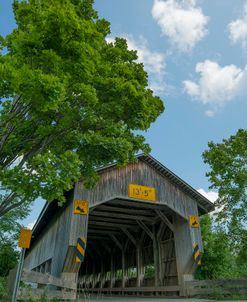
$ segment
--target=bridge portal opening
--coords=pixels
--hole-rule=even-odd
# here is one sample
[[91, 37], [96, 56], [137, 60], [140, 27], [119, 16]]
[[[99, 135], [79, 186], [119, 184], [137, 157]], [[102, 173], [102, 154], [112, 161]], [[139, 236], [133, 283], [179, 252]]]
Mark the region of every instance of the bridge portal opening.
[[79, 289], [94, 293], [102, 292], [103, 293], [129, 293], [132, 291], [143, 292], [152, 288], [157, 290], [162, 288], [168, 292], [177, 292], [178, 288], [178, 279], [173, 228], [173, 217], [175, 214], [166, 206], [148, 202], [143, 202], [131, 200], [116, 199], [97, 206], [90, 211], [88, 223], [87, 240], [87, 246], [85, 260], [80, 269], [78, 279]]

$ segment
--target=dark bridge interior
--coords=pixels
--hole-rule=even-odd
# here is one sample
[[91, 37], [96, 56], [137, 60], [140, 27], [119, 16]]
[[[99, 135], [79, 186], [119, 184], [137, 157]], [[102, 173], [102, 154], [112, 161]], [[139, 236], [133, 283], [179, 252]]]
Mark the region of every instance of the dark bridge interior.
[[164, 287], [169, 290], [176, 292], [178, 283], [172, 219], [174, 214], [170, 209], [164, 206], [131, 200], [121, 200], [117, 199], [100, 205], [90, 210], [88, 228], [87, 247], [85, 260], [80, 269], [79, 274], [79, 284], [81, 288], [92, 292], [105, 291], [116, 292], [120, 289], [123, 291], [129, 291], [132, 289], [155, 288]]

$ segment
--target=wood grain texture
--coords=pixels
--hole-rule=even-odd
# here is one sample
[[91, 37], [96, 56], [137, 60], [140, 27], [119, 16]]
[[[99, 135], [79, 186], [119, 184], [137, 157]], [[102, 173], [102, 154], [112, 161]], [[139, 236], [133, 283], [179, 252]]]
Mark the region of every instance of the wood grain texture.
[[[76, 182], [72, 197], [67, 203], [66, 207], [54, 214], [53, 218], [44, 225], [43, 231], [39, 233], [25, 260], [25, 267], [31, 270], [51, 259], [51, 274], [58, 277], [66, 273], [78, 273], [81, 281], [84, 285], [92, 287], [99, 286], [103, 288], [117, 286], [124, 288], [134, 284], [139, 288], [154, 286], [176, 286], [184, 274], [193, 274], [195, 269], [192, 262], [193, 244], [197, 243], [202, 251], [202, 244], [200, 228], [191, 228], [188, 222], [189, 215], [198, 215], [198, 202], [183, 189], [146, 162], [140, 160], [121, 168], [110, 167], [99, 172], [101, 178], [93, 190], [86, 190], [82, 182]], [[128, 187], [130, 183], [143, 186], [154, 187], [156, 191], [156, 202], [132, 199], [128, 195]], [[75, 264], [75, 249], [77, 238], [83, 236], [87, 242], [85, 261], [81, 267]], [[90, 210], [88, 215], [73, 214], [74, 201], [78, 199], [88, 201]], [[149, 280], [144, 278], [144, 267], [155, 262], [155, 278]], [[137, 267], [138, 275], [134, 280], [128, 275], [128, 271]], [[117, 274], [119, 270], [123, 270], [123, 281], [116, 280]], [[109, 276], [113, 276], [111, 280]]]
[[239, 279], [231, 279], [201, 280], [197, 280], [185, 282], [186, 292], [187, 296], [201, 295], [216, 294], [232, 294], [230, 295], [237, 294], [247, 294], [247, 278], [243, 278]]
[[23, 270], [21, 278], [22, 281], [35, 283], [40, 284], [49, 285], [53, 285], [59, 287], [65, 288], [72, 289], [76, 290], [77, 286], [75, 282], [68, 281], [61, 278], [57, 278], [51, 275], [45, 274], [44, 274], [37, 272], [25, 270]]
[[47, 225], [43, 230], [39, 237], [32, 246], [28, 254], [25, 259], [24, 268], [31, 270], [52, 258], [51, 267], [51, 274], [58, 277], [60, 276], [62, 271], [64, 260], [66, 255], [69, 242], [71, 219], [71, 207], [69, 206], [64, 209], [64, 211], [60, 211], [59, 215], [54, 215], [51, 221], [47, 221]]
[[77, 184], [76, 193], [79, 199], [89, 200], [91, 208], [103, 202], [119, 197], [124, 197], [128, 198], [128, 185], [131, 183], [150, 186], [156, 188], [156, 197], [157, 203], [166, 205], [187, 219], [191, 212], [198, 203], [187, 194], [165, 177], [161, 175], [152, 167], [144, 162], [140, 161], [139, 162], [127, 165], [126, 167], [119, 168], [113, 167], [102, 171], [100, 179], [96, 186], [93, 190], [85, 190], [82, 183]]

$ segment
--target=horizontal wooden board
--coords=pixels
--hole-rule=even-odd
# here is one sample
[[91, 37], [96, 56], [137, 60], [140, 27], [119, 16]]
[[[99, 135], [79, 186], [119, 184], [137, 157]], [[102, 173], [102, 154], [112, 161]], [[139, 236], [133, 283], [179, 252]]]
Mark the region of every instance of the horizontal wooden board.
[[220, 287], [215, 288], [211, 287], [213, 288], [200, 288], [190, 289], [188, 292], [190, 296], [204, 294], [247, 294], [247, 287], [243, 287], [227, 288], [218, 288]]
[[180, 291], [180, 287], [178, 286], [163, 286], [161, 287], [137, 287], [119, 288], [95, 288], [83, 289], [87, 292], [120, 292], [118, 291], [127, 292], [175, 292]]
[[75, 289], [77, 288], [77, 284], [74, 282], [68, 281], [61, 278], [57, 278], [51, 275], [47, 274], [43, 274], [38, 272], [32, 271], [23, 270], [21, 280], [23, 281], [40, 284], [47, 285], [52, 285], [64, 288], [71, 289]]
[[49, 290], [34, 288], [20, 288], [18, 292], [18, 298], [19, 300], [23, 300], [25, 301], [30, 298], [35, 299], [40, 299], [44, 298], [44, 297], [48, 299], [71, 300], [76, 300], [76, 291], [66, 292], [68, 291]]
[[242, 278], [240, 279], [225, 279], [207, 280], [198, 280], [190, 281], [186, 282], [186, 286], [189, 287], [194, 287], [205, 286], [203, 287], [209, 286], [207, 287], [214, 286], [243, 286], [247, 285], [247, 278]]
[[187, 288], [187, 292], [188, 296], [213, 294], [247, 294], [247, 278], [243, 278], [239, 279], [229, 279], [207, 280], [197, 280], [186, 282], [185, 284]]

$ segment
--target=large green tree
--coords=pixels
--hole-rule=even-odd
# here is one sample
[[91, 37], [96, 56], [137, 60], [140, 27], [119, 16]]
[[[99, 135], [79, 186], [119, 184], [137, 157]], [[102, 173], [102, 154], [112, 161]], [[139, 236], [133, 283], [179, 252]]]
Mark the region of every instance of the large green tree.
[[247, 230], [236, 228], [236, 224], [234, 222], [230, 224], [229, 228], [222, 227], [222, 223], [215, 223], [213, 218], [208, 215], [201, 216], [201, 227], [204, 249], [201, 266], [199, 266], [195, 276], [200, 279], [213, 279], [222, 278], [245, 277], [247, 276]]
[[247, 203], [247, 130], [243, 129], [239, 129], [236, 134], [231, 136], [220, 143], [215, 143], [211, 142], [208, 144], [209, 148], [203, 154], [204, 161], [209, 165], [210, 170], [207, 174], [211, 183], [211, 188], [217, 189], [219, 193], [219, 197], [216, 203], [218, 210], [216, 214], [217, 219], [215, 225], [216, 230], [212, 230], [212, 224], [209, 218], [203, 218], [203, 224], [202, 231], [205, 242], [205, 251], [204, 264], [199, 271], [199, 276], [209, 277], [246, 276], [247, 272], [246, 259], [247, 238], [246, 233]]
[[[29, 211], [28, 205], [23, 204], [17, 208], [13, 211], [10, 211], [3, 216], [0, 220], [0, 300], [1, 298], [1, 277], [6, 277], [11, 269], [15, 267], [18, 261], [19, 253], [16, 248], [19, 237], [19, 234], [21, 226], [20, 221], [25, 218]], [[5, 288], [2, 289], [5, 291]]]
[[202, 265], [197, 269], [196, 277], [200, 279], [212, 279], [233, 276], [234, 260], [232, 252], [230, 247], [229, 240], [227, 233], [220, 227], [213, 228], [213, 222], [212, 218], [208, 215], [204, 215], [201, 219], [200, 223], [201, 227], [204, 250], [202, 261]]
[[239, 129], [236, 134], [231, 136], [229, 139], [225, 139], [220, 143], [215, 143], [211, 142], [208, 144], [209, 148], [203, 154], [204, 161], [210, 166], [210, 170], [207, 174], [212, 185], [211, 188], [217, 189], [219, 193], [219, 197], [217, 204], [220, 208], [219, 218], [222, 218], [226, 221], [236, 220], [235, 216], [240, 224], [247, 218], [247, 130], [243, 129]]
[[27, 204], [39, 196], [49, 201], [56, 200], [64, 202], [63, 192], [70, 189], [75, 181], [82, 177], [86, 185], [91, 186], [97, 179], [95, 168], [113, 161], [121, 165], [133, 159], [137, 151], [149, 152], [149, 147], [145, 142], [143, 136], [138, 134], [136, 130], [146, 130], [164, 110], [163, 102], [148, 88], [148, 77], [143, 65], [137, 62], [137, 52], [128, 50], [126, 39], [116, 38], [115, 43], [106, 43], [106, 37], [110, 32], [109, 23], [103, 19], [99, 19], [94, 9], [92, 0], [14, 0], [13, 8], [17, 26], [12, 33], [0, 40], [1, 53], [0, 58], [0, 176], [1, 191], [0, 204], [0, 217], [22, 204]]

